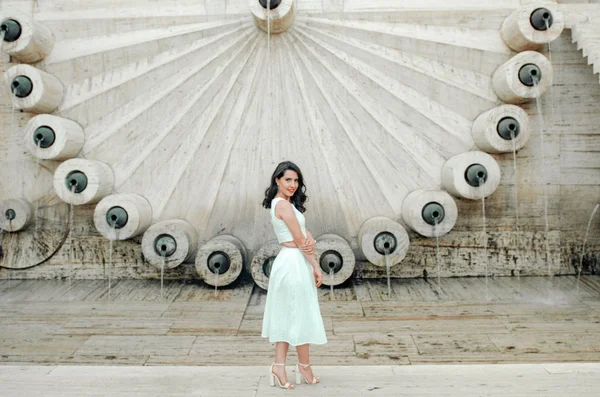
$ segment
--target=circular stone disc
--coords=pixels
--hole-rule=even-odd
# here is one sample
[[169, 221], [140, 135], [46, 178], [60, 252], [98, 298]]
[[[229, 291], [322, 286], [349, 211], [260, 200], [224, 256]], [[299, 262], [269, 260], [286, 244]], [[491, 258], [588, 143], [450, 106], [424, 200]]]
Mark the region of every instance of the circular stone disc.
[[38, 202], [38, 208], [37, 215], [26, 229], [15, 233], [3, 232], [0, 237], [0, 267], [15, 269], [23, 269], [38, 265], [51, 257], [62, 245], [66, 239], [69, 232], [69, 205], [57, 201], [50, 203]]

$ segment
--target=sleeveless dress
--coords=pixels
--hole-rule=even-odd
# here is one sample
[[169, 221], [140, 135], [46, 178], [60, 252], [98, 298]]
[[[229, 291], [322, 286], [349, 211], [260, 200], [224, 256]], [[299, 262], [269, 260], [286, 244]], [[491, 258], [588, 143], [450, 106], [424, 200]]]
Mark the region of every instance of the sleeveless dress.
[[[293, 346], [308, 344], [326, 344], [327, 340], [318, 302], [318, 296], [313, 274], [313, 268], [298, 248], [290, 248], [283, 246], [273, 263], [269, 279], [267, 296], [262, 327], [262, 337], [268, 337], [270, 342], [286, 342]], [[275, 215], [275, 207], [280, 198], [275, 198], [271, 203], [270, 211], [272, 224], [279, 243], [293, 241], [292, 235], [284, 221], [279, 219]], [[306, 236], [305, 221], [304, 215], [292, 205], [296, 216], [302, 229], [302, 233]]]

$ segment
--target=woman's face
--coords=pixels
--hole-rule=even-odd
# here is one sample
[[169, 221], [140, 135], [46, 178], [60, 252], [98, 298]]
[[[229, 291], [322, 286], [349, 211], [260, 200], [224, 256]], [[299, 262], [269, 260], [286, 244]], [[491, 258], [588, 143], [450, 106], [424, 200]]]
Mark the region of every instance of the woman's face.
[[286, 170], [284, 174], [281, 178], [276, 178], [276, 182], [278, 186], [278, 190], [280, 195], [289, 199], [293, 196], [299, 185], [298, 178], [298, 174], [294, 171], [290, 170]]

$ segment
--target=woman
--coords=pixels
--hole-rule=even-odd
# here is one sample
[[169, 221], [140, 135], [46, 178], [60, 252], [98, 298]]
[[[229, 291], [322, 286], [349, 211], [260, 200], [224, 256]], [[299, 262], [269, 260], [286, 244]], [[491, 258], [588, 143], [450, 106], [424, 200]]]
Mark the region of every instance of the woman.
[[325, 344], [327, 340], [318, 302], [317, 288], [322, 284], [322, 272], [313, 254], [315, 241], [310, 233], [305, 229], [304, 204], [307, 199], [306, 190], [301, 171], [294, 163], [287, 161], [279, 164], [272, 175], [270, 186], [265, 192], [264, 207], [270, 209], [271, 221], [278, 240], [282, 247], [273, 264], [270, 275], [262, 329], [262, 337], [268, 337], [270, 342], [275, 342], [275, 359], [270, 368], [270, 385], [274, 387], [276, 381], [280, 388], [291, 389], [295, 387], [288, 382], [285, 367], [285, 363], [289, 345], [295, 346], [298, 354], [298, 363], [296, 367], [296, 383], [300, 384], [303, 378], [307, 384], [319, 384], [319, 378], [314, 375], [310, 366], [309, 353], [309, 344]]

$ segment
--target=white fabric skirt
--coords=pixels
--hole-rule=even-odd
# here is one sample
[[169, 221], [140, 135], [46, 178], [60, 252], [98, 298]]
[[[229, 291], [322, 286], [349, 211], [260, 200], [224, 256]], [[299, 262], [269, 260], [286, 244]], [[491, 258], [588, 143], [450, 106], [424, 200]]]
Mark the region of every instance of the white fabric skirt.
[[282, 247], [273, 264], [270, 275], [262, 328], [262, 337], [268, 337], [270, 342], [286, 342], [293, 346], [308, 344], [326, 344], [327, 340], [319, 306], [317, 290], [314, 279], [312, 267], [298, 248]]

